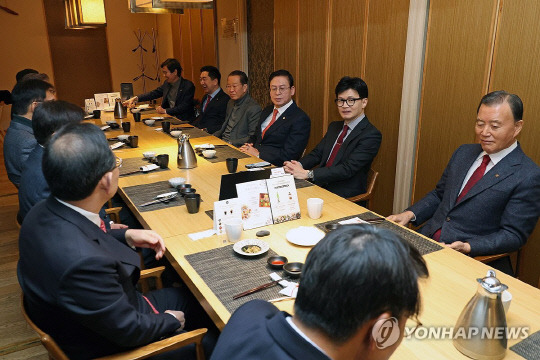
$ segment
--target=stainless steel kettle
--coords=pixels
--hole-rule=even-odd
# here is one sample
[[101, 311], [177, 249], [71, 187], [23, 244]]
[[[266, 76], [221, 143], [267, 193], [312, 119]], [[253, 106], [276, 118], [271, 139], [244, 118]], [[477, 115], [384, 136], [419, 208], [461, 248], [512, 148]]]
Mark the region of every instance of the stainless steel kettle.
[[500, 282], [497, 278], [494, 270], [488, 270], [486, 277], [477, 279], [478, 283], [477, 293], [473, 296], [463, 310], [455, 326], [453, 334], [453, 343], [456, 348], [465, 355], [474, 359], [487, 359], [492, 360], [501, 359], [505, 356], [507, 345], [507, 325], [505, 313], [501, 298], [502, 292], [509, 288]]
[[116, 98], [115, 102], [114, 113], [114, 118], [117, 119], [122, 119], [127, 117], [127, 107], [124, 107], [120, 98]]
[[194, 151], [189, 141], [189, 135], [183, 134], [177, 139], [178, 145], [177, 167], [183, 169], [188, 169], [197, 167], [197, 159]]

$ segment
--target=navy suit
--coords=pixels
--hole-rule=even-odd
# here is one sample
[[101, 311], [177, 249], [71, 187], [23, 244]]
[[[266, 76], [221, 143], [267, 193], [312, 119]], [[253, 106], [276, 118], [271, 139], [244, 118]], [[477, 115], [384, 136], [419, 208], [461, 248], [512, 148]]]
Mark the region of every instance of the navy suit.
[[382, 136], [375, 126], [374, 127], [365, 116], [348, 135], [337, 153], [331, 167], [325, 167], [335, 142], [343, 129], [344, 121], [337, 121], [330, 124], [325, 135], [319, 144], [308, 154], [299, 161], [306, 170], [319, 166], [314, 171], [314, 183], [342, 197], [350, 197], [366, 192], [368, 172], [381, 144]]
[[18, 195], [19, 201], [19, 213], [22, 220], [34, 205], [38, 202], [46, 198], [51, 194], [47, 183], [44, 177], [42, 169], [42, 161], [44, 150], [44, 148], [38, 144], [32, 151], [29, 156], [23, 167]]
[[31, 120], [18, 115], [13, 115], [9, 128], [7, 130], [4, 140], [4, 161], [9, 180], [17, 187], [19, 187], [22, 168], [30, 153], [38, 143], [34, 136], [32, 126]]
[[415, 224], [426, 223], [419, 231], [430, 238], [441, 227], [441, 241], [448, 243], [456, 241], [468, 242], [471, 247], [470, 256], [487, 255], [514, 251], [522, 247], [533, 230], [540, 215], [540, 168], [528, 157], [523, 152], [519, 145], [484, 175], [457, 205], [456, 201], [467, 172], [482, 151], [480, 144], [465, 144], [455, 151], [435, 189], [409, 208], [416, 216]]
[[311, 126], [311, 121], [308, 115], [293, 102], [284, 113], [280, 115], [272, 125], [266, 132], [264, 138], [262, 136], [261, 125], [273, 112], [273, 105], [266, 107], [261, 113], [260, 120], [254, 136], [250, 141], [259, 152], [259, 157], [263, 160], [267, 161], [277, 166], [283, 166], [284, 161], [296, 160], [300, 158], [306, 147], [309, 139]]
[[201, 113], [198, 118], [198, 119], [192, 124], [201, 129], [206, 129], [207, 132], [211, 134], [220, 130], [225, 120], [226, 116], [227, 105], [230, 99], [230, 97], [221, 88], [218, 93], [213, 97], [207, 105], [205, 111], [203, 111], [205, 103], [204, 103], [208, 96], [208, 94], [203, 96], [201, 104]]
[[18, 265], [18, 278], [25, 297], [27, 311], [31, 319], [42, 329], [51, 335], [70, 358], [92, 358], [121, 351], [155, 341], [172, 334], [181, 324], [172, 316], [164, 313], [154, 314], [150, 307], [135, 287], [140, 275], [140, 257], [123, 241], [125, 230], [116, 230], [106, 233], [85, 217], [51, 197], [39, 203], [29, 212], [21, 229], [19, 241], [20, 259]]
[[330, 358], [316, 348], [295, 331], [288, 323], [286, 319], [287, 313], [281, 312], [273, 305], [265, 301], [259, 300], [254, 300], [245, 304], [236, 310], [223, 330], [215, 349], [211, 360], [232, 360], [236, 359], [281, 360], [293, 359], [302, 360], [329, 360]]
[[171, 84], [166, 81], [158, 88], [150, 92], [138, 96], [138, 101], [147, 101], [162, 98], [162, 102], [161, 106], [165, 109], [167, 114], [178, 118], [185, 121], [192, 121], [194, 118], [194, 104], [193, 99], [195, 91], [194, 84], [190, 81], [181, 77], [180, 78], [180, 83], [175, 101], [175, 106], [171, 107], [168, 102], [167, 95], [171, 88]]

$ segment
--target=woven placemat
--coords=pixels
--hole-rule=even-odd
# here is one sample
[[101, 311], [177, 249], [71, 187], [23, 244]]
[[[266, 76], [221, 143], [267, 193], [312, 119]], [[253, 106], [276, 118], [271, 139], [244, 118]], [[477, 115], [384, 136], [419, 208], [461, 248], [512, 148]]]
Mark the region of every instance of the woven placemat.
[[182, 131], [182, 134], [188, 134], [190, 137], [190, 139], [198, 138], [212, 135], [200, 129], [194, 127], [192, 128], [183, 128], [177, 129]]
[[[390, 230], [409, 242], [419, 251], [422, 256], [442, 249], [444, 247], [425, 239], [419, 235], [411, 231], [404, 229], [393, 223], [385, 219], [382, 223], [374, 224], [375, 226], [384, 228]], [[378, 216], [373, 213], [368, 211], [368, 212], [356, 215], [349, 216], [314, 225], [325, 232], [328, 232], [325, 225], [356, 217], [363, 219], [368, 219], [377, 218]]]
[[[119, 169], [119, 176], [124, 177], [134, 175], [138, 175], [145, 174], [142, 172], [135, 173], [131, 174], [128, 174], [140, 169], [141, 166], [147, 165], [150, 163], [146, 159], [140, 158], [127, 158], [122, 160], [122, 165]], [[162, 171], [166, 171], [170, 170], [169, 168], [165, 169], [158, 168], [147, 173], [149, 173]]]
[[154, 200], [157, 195], [173, 191], [175, 190], [169, 186], [168, 181], [159, 181], [161, 182], [132, 186], [123, 188], [124, 191], [131, 200], [136, 206], [139, 212], [152, 211], [172, 207], [185, 205], [184, 198], [179, 194], [178, 196], [167, 203], [162, 202], [142, 207], [138, 205]]
[[[216, 152], [215, 156], [212, 158], [206, 158], [204, 159], [208, 161], [214, 163], [226, 161], [227, 158], [238, 158], [238, 159], [250, 157], [250, 155], [243, 153], [238, 150], [235, 149], [228, 146], [224, 146], [222, 147], [217, 147], [215, 148]], [[202, 157], [203, 157], [202, 152], [198, 155]]]
[[303, 188], [307, 187], [314, 186], [314, 184], [306, 180], [300, 179], [295, 179], [295, 183], [296, 189]]
[[243, 257], [235, 253], [232, 245], [224, 247], [185, 256], [187, 260], [231, 314], [241, 305], [251, 300], [256, 299], [268, 300], [280, 297], [279, 291], [283, 289], [279, 284], [275, 286], [235, 300], [232, 300], [233, 296], [272, 281], [269, 274], [275, 271], [279, 276], [284, 276], [283, 271], [270, 269], [267, 264], [267, 257], [277, 255], [271, 248], [267, 253], [255, 258]]
[[521, 356], [528, 360], [535, 360], [540, 359], [540, 331], [537, 331], [529, 336], [525, 339], [518, 343], [510, 347], [510, 351], [511, 350]]

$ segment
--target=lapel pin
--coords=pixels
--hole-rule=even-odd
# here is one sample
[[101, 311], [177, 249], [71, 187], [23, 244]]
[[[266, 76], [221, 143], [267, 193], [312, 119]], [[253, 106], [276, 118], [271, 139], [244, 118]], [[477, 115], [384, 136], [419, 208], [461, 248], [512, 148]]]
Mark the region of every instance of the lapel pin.
[[499, 174], [495, 174], [496, 179], [498, 176], [499, 178]]

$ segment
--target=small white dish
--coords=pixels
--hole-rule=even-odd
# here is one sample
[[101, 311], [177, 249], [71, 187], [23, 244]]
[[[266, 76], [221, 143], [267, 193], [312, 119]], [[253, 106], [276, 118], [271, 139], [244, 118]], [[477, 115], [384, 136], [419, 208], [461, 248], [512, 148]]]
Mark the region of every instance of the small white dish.
[[205, 150], [202, 152], [204, 157], [207, 158], [211, 158], [215, 157], [216, 153], [216, 150]]
[[144, 122], [146, 125], [151, 126], [155, 123], [155, 119], [145, 119]]
[[136, 108], [134, 108], [132, 109], [131, 110], [132, 113], [137, 113], [141, 111], [141, 109]]
[[143, 152], [143, 154], [144, 158], [148, 159], [152, 159], [152, 158], [156, 157], [156, 152], [152, 151], [146, 151], [148, 152]]
[[149, 119], [158, 120], [163, 120], [166, 118], [162, 117], [152, 117]]
[[303, 246], [313, 246], [317, 244], [325, 235], [325, 233], [318, 229], [314, 227], [308, 226], [302, 226], [289, 230], [286, 234], [286, 239], [290, 242], [296, 245]]
[[118, 148], [126, 144], [123, 142], [117, 142], [111, 145], [110, 146], [111, 150], [117, 149]]
[[129, 135], [119, 135], [117, 136], [118, 140], [122, 141], [126, 141], [129, 137]]
[[[233, 250], [237, 253], [244, 256], [257, 256], [265, 253], [270, 249], [269, 244], [264, 241], [257, 239], [246, 239], [236, 242], [233, 246]], [[252, 253], [246, 252], [244, 248], [248, 246], [252, 246], [252, 245], [260, 247], [260, 251]]]
[[172, 130], [171, 132], [170, 130], [170, 135], [175, 138], [179, 138], [181, 136], [182, 132], [183, 131], [177, 130]]
[[202, 144], [193, 146], [197, 149], [213, 149], [216, 147], [212, 144], [208, 144], [208, 143], [206, 144]]
[[103, 126], [102, 126], [99, 128], [103, 131], [108, 130], [106, 129], [110, 129], [110, 126], [109, 125], [105, 125]]
[[108, 107], [102, 110], [102, 111], [107, 112], [113, 112], [114, 110], [114, 106], [112, 107]]
[[170, 178], [168, 181], [170, 186], [174, 188], [175, 188], [178, 186], [185, 184], [186, 179], [182, 177], [173, 177], [175, 178]]

